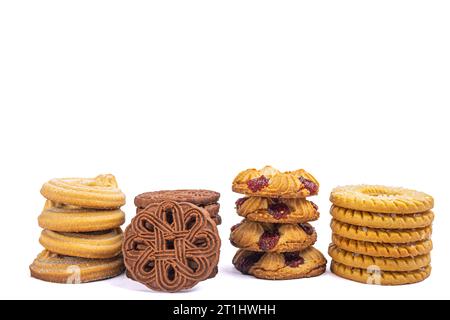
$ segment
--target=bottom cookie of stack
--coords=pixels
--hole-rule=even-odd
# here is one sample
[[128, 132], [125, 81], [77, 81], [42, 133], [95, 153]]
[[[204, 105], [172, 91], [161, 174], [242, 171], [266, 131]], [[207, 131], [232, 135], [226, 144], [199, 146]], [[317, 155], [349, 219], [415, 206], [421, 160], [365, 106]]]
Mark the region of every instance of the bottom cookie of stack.
[[240, 249], [233, 258], [233, 264], [238, 270], [244, 274], [248, 274], [258, 278], [272, 280], [283, 280], [303, 278], [318, 276], [324, 273], [326, 269], [326, 260], [322, 253], [313, 247], [310, 247], [302, 251], [282, 253], [256, 252]]
[[121, 274], [125, 269], [122, 255], [113, 258], [105, 259], [90, 259], [60, 255], [44, 249], [37, 257], [30, 266], [30, 269], [32, 277], [42, 280], [51, 282], [75, 284], [101, 280], [111, 278]]
[[331, 265], [331, 271], [335, 274], [346, 279], [368, 284], [389, 285], [400, 285], [416, 283], [424, 280], [431, 274], [431, 266], [427, 266], [413, 271], [403, 272], [381, 271], [376, 267], [364, 269], [347, 266], [332, 260]]

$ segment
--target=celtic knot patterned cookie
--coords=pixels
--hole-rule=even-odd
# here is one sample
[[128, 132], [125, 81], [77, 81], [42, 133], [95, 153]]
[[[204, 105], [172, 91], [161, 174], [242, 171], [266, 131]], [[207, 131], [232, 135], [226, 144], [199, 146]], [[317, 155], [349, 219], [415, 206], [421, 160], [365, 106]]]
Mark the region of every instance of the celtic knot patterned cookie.
[[134, 217], [131, 223], [126, 229], [123, 250], [125, 265], [132, 279], [144, 284], [153, 290], [173, 292], [191, 288], [199, 282], [209, 278], [218, 263], [221, 244], [216, 225], [209, 217], [205, 210], [190, 203], [178, 203], [171, 201], [167, 201], [157, 204], [151, 204]]

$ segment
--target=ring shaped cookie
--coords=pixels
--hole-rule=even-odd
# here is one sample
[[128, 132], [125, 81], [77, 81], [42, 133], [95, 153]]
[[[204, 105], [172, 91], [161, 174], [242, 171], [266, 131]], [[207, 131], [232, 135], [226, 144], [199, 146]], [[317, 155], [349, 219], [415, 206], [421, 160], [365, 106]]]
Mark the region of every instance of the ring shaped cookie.
[[340, 248], [354, 253], [377, 257], [398, 258], [413, 257], [430, 253], [433, 247], [432, 240], [426, 240], [410, 243], [399, 244], [380, 243], [352, 240], [333, 234], [332, 239], [333, 244]]
[[425, 280], [431, 274], [431, 265], [417, 270], [406, 272], [398, 272], [382, 271], [376, 268], [376, 266], [366, 269], [356, 268], [347, 266], [332, 260], [330, 269], [336, 275], [346, 279], [368, 284], [387, 285], [400, 285], [416, 283]]
[[254, 252], [241, 249], [236, 253], [233, 259], [233, 265], [242, 273], [252, 275], [258, 278], [272, 280], [297, 279], [318, 276], [324, 273], [326, 269], [326, 259], [318, 250], [313, 247], [307, 249], [299, 252], [281, 253], [270, 253]]
[[430, 238], [432, 231], [431, 227], [427, 227], [414, 229], [379, 229], [356, 226], [343, 223], [333, 219], [331, 223], [331, 228], [334, 233], [342, 237], [354, 240], [381, 243], [409, 243], [419, 241], [427, 240]]
[[53, 179], [44, 184], [41, 189], [41, 193], [45, 198], [54, 202], [59, 203], [87, 208], [106, 209], [111, 209], [118, 208], [125, 204], [125, 196], [118, 187], [117, 183], [113, 175], [107, 174], [109, 175], [100, 175], [93, 179], [77, 178], [71, 178]]
[[319, 190], [319, 183], [311, 174], [302, 169], [294, 171], [282, 172], [270, 166], [267, 166], [262, 169], [249, 169], [242, 172], [237, 175], [232, 184], [232, 190], [235, 192], [251, 196], [285, 198], [303, 198], [317, 194]]
[[432, 224], [434, 217], [434, 213], [431, 211], [427, 211], [422, 213], [410, 214], [406, 215], [375, 213], [355, 210], [338, 207], [333, 205], [331, 208], [330, 212], [334, 219], [346, 223], [359, 226], [374, 228], [397, 229], [410, 229], [426, 227]]
[[108, 230], [117, 228], [125, 222], [125, 215], [123, 211], [119, 209], [107, 210], [91, 209], [87, 209], [56, 204], [48, 200], [38, 219], [39, 226], [45, 229], [62, 232], [86, 232]]
[[208, 279], [213, 272], [218, 263], [221, 243], [215, 223], [210, 219], [208, 214], [205, 210], [187, 202], [181, 203], [166, 201], [161, 203], [149, 205], [135, 217], [125, 231], [125, 238], [123, 246], [124, 261], [128, 271], [133, 279], [144, 284], [154, 290], [173, 292], [191, 288], [201, 281]]
[[118, 255], [121, 253], [121, 249], [123, 237], [122, 231], [118, 228], [113, 230], [84, 233], [63, 233], [46, 230], [42, 230], [39, 241], [43, 247], [52, 252], [64, 255], [87, 258], [101, 259], [110, 258]]
[[376, 185], [350, 185], [352, 186], [337, 187], [331, 192], [330, 201], [337, 206], [350, 209], [380, 213], [411, 214], [421, 212], [425, 212], [433, 208], [434, 202], [433, 198], [429, 195], [425, 193], [413, 190], [401, 188]]
[[402, 271], [413, 271], [427, 266], [431, 263], [431, 258], [429, 254], [414, 257], [396, 258], [375, 257], [353, 253], [339, 248], [332, 243], [329, 247], [328, 252], [330, 256], [334, 261], [352, 267], [366, 269], [372, 266], [376, 266], [383, 271], [393, 271], [397, 272]]
[[121, 274], [125, 269], [122, 256], [106, 259], [90, 259], [66, 256], [61, 255], [44, 250], [37, 257], [30, 266], [31, 277], [50, 282], [73, 284], [83, 283], [111, 278]]

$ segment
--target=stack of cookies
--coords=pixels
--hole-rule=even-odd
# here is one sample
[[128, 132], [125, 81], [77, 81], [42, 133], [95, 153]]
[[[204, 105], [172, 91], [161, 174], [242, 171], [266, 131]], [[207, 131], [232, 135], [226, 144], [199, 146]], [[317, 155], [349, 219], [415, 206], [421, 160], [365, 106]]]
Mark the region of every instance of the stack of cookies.
[[325, 272], [326, 266], [326, 260], [322, 254], [312, 246], [316, 242], [317, 236], [315, 229], [307, 222], [317, 220], [319, 216], [318, 208], [312, 201], [306, 200], [306, 197], [318, 194], [319, 184], [313, 176], [303, 169], [290, 172], [281, 172], [267, 165], [262, 170], [250, 169], [242, 172], [234, 179], [232, 189], [238, 193], [244, 194], [247, 196], [236, 201], [237, 214], [245, 218], [242, 222], [232, 227], [230, 239], [231, 243], [239, 249], [233, 260], [233, 264], [240, 272], [264, 279], [293, 279], [317, 276]]
[[125, 204], [125, 196], [119, 188], [113, 175], [100, 175], [93, 179], [73, 178], [53, 179], [43, 185], [41, 193], [47, 200], [38, 221], [43, 230], [40, 237], [40, 242], [45, 249], [38, 256], [30, 266], [31, 276], [46, 281], [62, 283], [81, 283], [99, 280], [113, 277], [122, 273], [124, 269], [123, 258], [121, 254], [121, 249], [123, 237], [120, 227], [125, 221], [125, 216], [120, 207]]
[[128, 277], [145, 285], [152, 290], [171, 292], [176, 292], [192, 288], [200, 282], [214, 277], [218, 271], [217, 267], [219, 260], [221, 243], [217, 227], [221, 220], [218, 212], [220, 207], [218, 203], [220, 194], [216, 192], [207, 190], [174, 190], [172, 191], [160, 191], [143, 193], [135, 198], [137, 213], [130, 225], [126, 228], [123, 247], [124, 259]]
[[332, 233], [332, 243], [329, 248], [329, 254], [332, 258], [331, 271], [341, 277], [363, 283], [385, 285], [399, 285], [419, 282], [427, 278], [431, 271], [430, 260], [432, 224], [434, 217], [432, 210], [434, 202], [432, 197], [424, 193], [408, 189], [388, 187], [376, 185], [358, 185], [335, 188], [332, 192], [330, 199], [333, 204], [330, 211], [333, 218], [331, 223]]

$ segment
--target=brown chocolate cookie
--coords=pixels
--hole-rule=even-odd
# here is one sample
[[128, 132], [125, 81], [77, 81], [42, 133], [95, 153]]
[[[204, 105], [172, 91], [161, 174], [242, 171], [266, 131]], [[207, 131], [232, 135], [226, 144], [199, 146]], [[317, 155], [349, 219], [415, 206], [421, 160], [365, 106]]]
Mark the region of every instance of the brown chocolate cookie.
[[187, 190], [166, 190], [143, 193], [135, 197], [134, 201], [138, 212], [150, 204], [157, 203], [165, 201], [188, 202], [206, 209], [210, 216], [217, 225], [221, 224], [221, 218], [218, 213], [219, 213], [220, 206], [217, 202], [220, 197], [220, 193], [214, 191], [199, 189], [194, 189], [190, 190], [186, 189]]
[[199, 282], [207, 279], [213, 274], [219, 259], [221, 242], [216, 225], [205, 210], [190, 203], [185, 202], [165, 201], [149, 205], [133, 218], [131, 223], [126, 229], [124, 238], [123, 251], [125, 265], [130, 278], [141, 283], [154, 290], [173, 292], [191, 288]]

